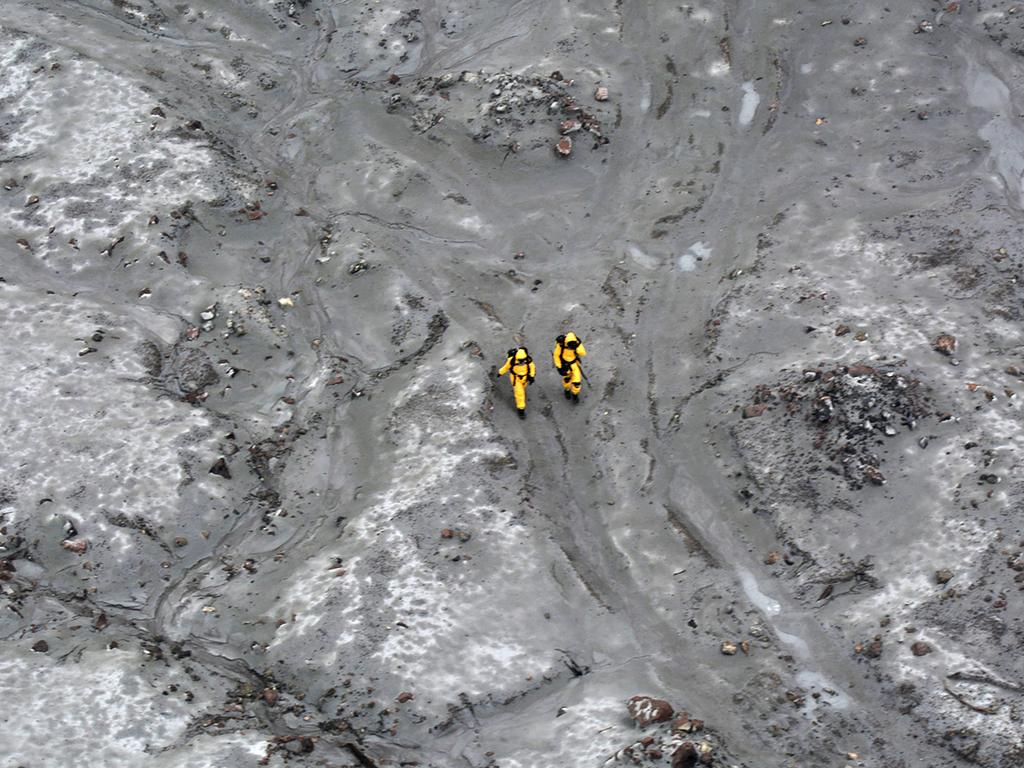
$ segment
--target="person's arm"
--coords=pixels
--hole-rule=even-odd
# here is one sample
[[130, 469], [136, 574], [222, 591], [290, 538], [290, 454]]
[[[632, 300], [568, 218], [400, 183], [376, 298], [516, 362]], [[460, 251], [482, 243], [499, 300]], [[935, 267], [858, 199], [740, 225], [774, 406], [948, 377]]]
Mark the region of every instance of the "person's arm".
[[498, 373], [499, 376], [506, 374], [509, 370], [512, 364], [512, 358], [510, 355], [507, 359], [505, 363]]
[[531, 384], [535, 378], [536, 372], [536, 367], [535, 363], [531, 360], [528, 367], [528, 379]]
[[576, 351], [578, 357], [585, 357], [587, 353], [584, 346], [581, 342]]
[[553, 364], [555, 368], [561, 370], [562, 364], [560, 353], [560, 345], [556, 342], [553, 352]]

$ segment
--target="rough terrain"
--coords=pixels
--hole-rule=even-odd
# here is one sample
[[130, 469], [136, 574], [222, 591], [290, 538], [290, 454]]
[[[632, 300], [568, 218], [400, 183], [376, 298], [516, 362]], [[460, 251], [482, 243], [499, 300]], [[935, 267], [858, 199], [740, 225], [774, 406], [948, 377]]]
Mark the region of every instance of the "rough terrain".
[[[1024, 479], [1018, 393], [1023, 390], [1024, 8], [1005, 2], [863, 4], [821, 2], [624, 3], [620, 0], [183, 2], [160, 0], [32, 0], [0, 3], [0, 390], [5, 415], [0, 430], [0, 768], [55, 766], [668, 766], [817, 767], [1024, 766]], [[555, 335], [571, 328], [586, 341], [588, 382], [579, 406], [565, 402], [548, 356]], [[528, 344], [541, 369], [522, 423], [496, 370], [518, 339]]]

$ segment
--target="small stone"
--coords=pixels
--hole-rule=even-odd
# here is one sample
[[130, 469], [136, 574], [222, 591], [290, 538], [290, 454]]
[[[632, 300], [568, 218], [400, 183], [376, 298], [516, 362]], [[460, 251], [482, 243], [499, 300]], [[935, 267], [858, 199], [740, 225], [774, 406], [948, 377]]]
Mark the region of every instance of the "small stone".
[[400, 83], [400, 78], [397, 74], [391, 73], [388, 78], [388, 82], [393, 85]]
[[31, 648], [35, 652], [40, 653], [44, 653], [48, 652], [49, 648], [47, 641], [43, 640], [39, 640], [33, 644]]
[[871, 375], [875, 373], [875, 369], [870, 366], [862, 364], [857, 364], [848, 367], [847, 372], [851, 377], [859, 378]]
[[911, 646], [911, 650], [914, 656], [918, 656], [918, 657], [926, 655], [932, 652], [932, 647], [927, 643], [923, 641], [916, 641]]
[[607, 87], [603, 86], [600, 86], [596, 88], [594, 96], [595, 100], [602, 102], [609, 100], [609, 91]]
[[216, 460], [209, 470], [209, 474], [212, 474], [220, 476], [226, 479], [231, 479], [231, 474], [227, 464], [225, 458], [221, 457]]
[[696, 730], [700, 730], [703, 726], [703, 721], [692, 719], [687, 712], [680, 712], [673, 721], [670, 728], [674, 732], [690, 733]]
[[949, 334], [940, 334], [935, 340], [932, 347], [937, 351], [945, 355], [950, 356], [956, 351], [957, 341], [955, 337]]
[[277, 690], [269, 687], [263, 689], [262, 694], [262, 698], [267, 705], [272, 707], [275, 706], [279, 698], [279, 694]]
[[183, 537], [176, 537], [174, 540], [174, 546], [178, 548], [182, 548], [187, 546], [188, 542], [187, 538]]
[[952, 571], [948, 569], [938, 569], [935, 574], [935, 580], [938, 585], [944, 585], [952, 579], [954, 575]]
[[572, 140], [569, 136], [563, 136], [555, 145], [555, 150], [561, 157], [567, 157], [571, 154], [573, 145]]
[[738, 647], [736, 643], [726, 640], [721, 643], [720, 650], [722, 654], [727, 655], [734, 655], [738, 652]]
[[626, 704], [628, 712], [640, 727], [645, 727], [650, 724], [668, 721], [673, 717], [674, 711], [670, 704], [666, 701], [642, 695], [630, 697]]
[[781, 553], [777, 551], [772, 551], [764, 558], [764, 563], [767, 565], [773, 565], [777, 563], [781, 558]]
[[295, 306], [292, 297], [283, 297], [278, 299], [279, 306], [284, 307], [290, 308]]
[[767, 408], [767, 404], [763, 403], [756, 403], [744, 407], [742, 411], [742, 418], [746, 419], [755, 418], [763, 415]]
[[868, 466], [864, 469], [864, 478], [874, 485], [879, 486], [885, 485], [886, 479], [882, 473], [876, 467]]
[[845, 324], [841, 324], [836, 327], [835, 332], [835, 336], [843, 336], [850, 333], [851, 327]]
[[560, 130], [561, 134], [565, 135], [579, 131], [583, 127], [579, 120], [573, 119], [565, 119], [560, 124]]
[[930, 115], [928, 111], [921, 110], [917, 112], [917, 117], [920, 121], [924, 121], [928, 120]]
[[856, 650], [869, 658], [878, 658], [882, 655], [883, 647], [881, 635], [876, 635], [870, 642], [865, 645], [863, 644], [858, 644], [855, 649]]
[[88, 549], [88, 542], [84, 539], [75, 539], [71, 540], [66, 540], [61, 542], [61, 546], [66, 550], [78, 554], [82, 554]]
[[444, 528], [441, 532], [441, 538], [446, 539], [450, 539], [454, 537], [455, 533], [453, 529], [448, 528]]
[[402, 692], [397, 696], [396, 701], [399, 703], [405, 703], [415, 698], [413, 693], [405, 691], [407, 692]]
[[859, 342], [867, 341], [868, 335], [866, 331], [859, 331], [854, 335], [854, 339]]
[[867, 41], [865, 37], [857, 37], [854, 41], [854, 46], [858, 47], [862, 47], [866, 45]]
[[27, 198], [26, 204], [25, 202], [25, 207], [30, 207], [35, 205], [40, 202], [40, 197], [37, 195], [32, 195]]

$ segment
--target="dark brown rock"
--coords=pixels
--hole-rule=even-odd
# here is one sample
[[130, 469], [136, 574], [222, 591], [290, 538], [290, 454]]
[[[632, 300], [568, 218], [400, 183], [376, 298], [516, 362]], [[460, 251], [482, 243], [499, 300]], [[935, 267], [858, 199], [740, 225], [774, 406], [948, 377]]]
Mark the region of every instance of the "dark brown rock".
[[415, 698], [413, 693], [405, 691], [407, 692], [402, 692], [397, 696], [396, 701], [399, 703], [405, 703]]
[[689, 741], [685, 741], [672, 753], [672, 760], [671, 764], [672, 768], [692, 768], [698, 763], [698, 753], [694, 744]]
[[953, 572], [948, 569], [941, 569], [936, 571], [935, 576], [936, 584], [943, 585], [949, 582], [953, 577]]
[[940, 334], [935, 340], [932, 347], [937, 351], [945, 355], [950, 356], [956, 351], [957, 341], [955, 337], [949, 334]]
[[918, 656], [918, 657], [926, 655], [932, 652], [932, 647], [927, 643], [923, 641], [916, 641], [911, 646], [911, 650], [914, 656]]
[[267, 705], [272, 707], [275, 706], [279, 698], [279, 694], [277, 690], [268, 687], [262, 690], [262, 698]]
[[670, 704], [666, 701], [642, 695], [637, 695], [629, 699], [626, 704], [628, 712], [640, 727], [645, 727], [650, 724], [668, 721], [672, 718], [674, 711]]
[[874, 485], [881, 486], [885, 484], [886, 480], [882, 472], [875, 467], [869, 466], [864, 468], [864, 478]]
[[745, 406], [742, 411], [742, 417], [745, 419], [760, 417], [766, 410], [768, 406], [764, 403], [758, 403]]
[[881, 635], [876, 635], [872, 640], [863, 647], [863, 654], [869, 658], [878, 658], [882, 655], [883, 647]]
[[32, 645], [32, 651], [40, 653], [44, 653], [48, 652], [49, 648], [48, 643], [44, 640], [39, 640]]
[[691, 718], [687, 712], [682, 712], [672, 721], [671, 728], [674, 732], [685, 733], [692, 733], [702, 730], [704, 725], [703, 721], [699, 719]]

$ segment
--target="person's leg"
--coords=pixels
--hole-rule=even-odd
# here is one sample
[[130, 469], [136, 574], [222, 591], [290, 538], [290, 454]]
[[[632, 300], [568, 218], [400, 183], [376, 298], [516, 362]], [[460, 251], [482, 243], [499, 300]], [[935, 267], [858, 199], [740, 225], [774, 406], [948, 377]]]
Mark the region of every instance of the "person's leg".
[[526, 404], [526, 382], [517, 378], [513, 384], [513, 388], [516, 407], [521, 416], [525, 412]]

